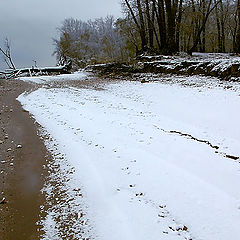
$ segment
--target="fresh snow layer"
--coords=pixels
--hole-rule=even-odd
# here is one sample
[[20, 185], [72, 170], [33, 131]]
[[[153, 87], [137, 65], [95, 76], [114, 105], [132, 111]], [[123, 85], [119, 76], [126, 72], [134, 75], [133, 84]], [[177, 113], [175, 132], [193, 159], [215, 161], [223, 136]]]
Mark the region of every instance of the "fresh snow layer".
[[[240, 97], [238, 92], [217, 88], [200, 88], [182, 87], [176, 84], [169, 85], [156, 82], [144, 84], [126, 81], [107, 85], [103, 91], [76, 88], [50, 89], [41, 88], [28, 94], [22, 94], [18, 99], [23, 105], [53, 138], [51, 146], [55, 146], [54, 152], [64, 153], [64, 159], [57, 163], [60, 168], [60, 176], [67, 176], [65, 190], [70, 192], [78, 187], [84, 190], [85, 201], [80, 201], [78, 196], [74, 196], [75, 203], [82, 203], [68, 205], [71, 212], [79, 213], [87, 202], [87, 216], [90, 221], [93, 239], [106, 240], [147, 240], [169, 239], [233, 240], [240, 239], [240, 166], [239, 162], [226, 157], [225, 155], [240, 156], [240, 130], [239, 126], [240, 112]], [[65, 205], [56, 205], [54, 213], [49, 211], [45, 221], [46, 239], [64, 239], [58, 232], [58, 224], [55, 216]], [[72, 226], [75, 236], [71, 239], [79, 239], [77, 231], [82, 229], [77, 219]], [[207, 142], [220, 149], [212, 148]], [[65, 204], [70, 202], [65, 198]], [[58, 182], [64, 182], [64, 178]], [[188, 135], [181, 135], [180, 132]]]
[[19, 81], [20, 80], [27, 82], [40, 83], [44, 83], [52, 81], [60, 81], [83, 80], [87, 75], [87, 73], [85, 72], [80, 72], [82, 71], [71, 74], [64, 74], [52, 76], [43, 76], [25, 77], [19, 77]]

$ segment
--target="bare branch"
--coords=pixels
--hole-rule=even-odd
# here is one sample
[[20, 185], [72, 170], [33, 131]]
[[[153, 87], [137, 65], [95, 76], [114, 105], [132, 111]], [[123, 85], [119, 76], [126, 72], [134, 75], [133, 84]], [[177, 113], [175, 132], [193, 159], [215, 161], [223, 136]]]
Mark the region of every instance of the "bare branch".
[[15, 70], [16, 68], [14, 63], [13, 62], [11, 55], [11, 49], [10, 44], [8, 38], [6, 38], [5, 41], [5, 49], [7, 50], [5, 50], [0, 47], [0, 51], [2, 54], [4, 58], [4, 61], [10, 69], [14, 69]]

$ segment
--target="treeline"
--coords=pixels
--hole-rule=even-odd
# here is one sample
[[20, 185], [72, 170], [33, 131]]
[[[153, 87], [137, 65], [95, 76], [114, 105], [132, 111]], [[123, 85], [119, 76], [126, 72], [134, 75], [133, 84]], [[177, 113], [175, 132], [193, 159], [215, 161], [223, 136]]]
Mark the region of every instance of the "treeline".
[[60, 33], [59, 39], [55, 39], [56, 53], [58, 60], [67, 59], [69, 58], [79, 64], [83, 61], [94, 61], [98, 62], [115, 61], [125, 61], [130, 59], [134, 56], [142, 53], [151, 54], [173, 54], [179, 52], [186, 52], [190, 54], [194, 51], [207, 52], [229, 52], [240, 53], [240, 0], [121, 0], [124, 17], [116, 20], [110, 16], [104, 19], [102, 18], [85, 22], [80, 20], [66, 19], [59, 29]]
[[100, 18], [93, 21], [84, 21], [70, 18], [63, 21], [62, 26], [58, 28], [60, 35], [59, 39], [54, 39], [55, 49], [54, 55], [56, 55], [57, 59], [60, 64], [64, 62], [69, 59], [71, 59], [75, 65], [80, 66], [85, 63], [90, 61], [91, 63], [98, 62], [114, 61], [115, 60], [123, 61], [127, 59], [130, 55], [126, 44], [126, 40], [122, 34], [121, 35], [120, 29], [116, 27], [116, 22], [112, 16], [109, 16], [105, 18]]
[[162, 53], [171, 54], [180, 51], [191, 53], [194, 51], [209, 52], [239, 52], [239, 36], [240, 26], [239, 22], [240, 8], [240, 0], [163, 0], [123, 0], [122, 3], [129, 21], [134, 21], [136, 29], [139, 33], [141, 44], [141, 49], [156, 49]]

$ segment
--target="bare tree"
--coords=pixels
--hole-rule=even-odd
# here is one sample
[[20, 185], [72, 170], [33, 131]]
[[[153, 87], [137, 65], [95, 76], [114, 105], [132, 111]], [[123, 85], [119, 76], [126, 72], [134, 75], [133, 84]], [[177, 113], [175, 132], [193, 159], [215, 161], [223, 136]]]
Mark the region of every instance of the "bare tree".
[[102, 62], [128, 59], [136, 54], [173, 54], [179, 51], [185, 51], [192, 55], [192, 51], [213, 52], [240, 52], [237, 48], [238, 46], [240, 50], [240, 0], [121, 0], [122, 6], [125, 16], [115, 21], [112, 18], [92, 20], [85, 22], [80, 20], [72, 19], [65, 20], [63, 25], [60, 29], [60, 37], [55, 41], [57, 57], [59, 58], [63, 56], [77, 63], [82, 61], [87, 62], [90, 60]]
[[136, 15], [132, 6], [131, 5], [129, 0], [125, 0], [125, 3], [129, 11], [132, 18], [135, 23], [140, 35], [141, 41], [141, 47], [143, 51], [146, 48], [147, 44], [146, 33], [144, 17], [143, 11], [141, 3], [141, 1], [139, 0], [136, 1], [136, 6], [138, 18]]
[[203, 15], [203, 19], [200, 27], [199, 27], [194, 40], [193, 45], [188, 51], [189, 54], [192, 55], [192, 52], [195, 51], [197, 46], [201, 40], [201, 35], [204, 30], [205, 29], [208, 18], [213, 10], [216, 8], [219, 3], [219, 1], [217, 1], [212, 7], [212, 0], [209, 0], [208, 5], [206, 11], [204, 11]]
[[5, 40], [5, 45], [4, 43], [5, 51], [4, 49], [0, 47], [0, 52], [1, 52], [4, 59], [4, 61], [10, 69], [16, 70], [15, 64], [13, 62], [11, 54], [11, 50], [10, 43], [7, 37]]
[[53, 39], [55, 47], [54, 55], [56, 55], [58, 63], [65, 62], [70, 59], [72, 62], [74, 67], [82, 67], [88, 62], [100, 62], [119, 61], [123, 61], [129, 57], [123, 52], [126, 52], [126, 45], [127, 40], [122, 32], [121, 26], [124, 26], [124, 22], [119, 21], [115, 21], [114, 16], [108, 16], [105, 18], [99, 18], [94, 20], [84, 21], [76, 19], [70, 18], [63, 21], [62, 25], [58, 28], [60, 35], [58, 39]]
[[236, 42], [235, 51], [236, 53], [240, 53], [240, 0], [238, 0], [237, 3], [237, 14], [238, 18], [237, 27]]

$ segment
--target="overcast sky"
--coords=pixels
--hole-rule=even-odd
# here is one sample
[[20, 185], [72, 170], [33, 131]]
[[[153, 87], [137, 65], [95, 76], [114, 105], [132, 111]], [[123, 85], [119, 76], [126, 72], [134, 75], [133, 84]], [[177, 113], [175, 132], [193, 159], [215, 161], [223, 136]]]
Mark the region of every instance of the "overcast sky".
[[[54, 48], [52, 38], [57, 37], [57, 28], [65, 18], [71, 17], [83, 20], [93, 19], [99, 17], [104, 17], [108, 15], [113, 15], [117, 17], [121, 16], [120, 0], [0, 0], [1, 11], [0, 18], [0, 43], [3, 47], [3, 41], [5, 37], [8, 37], [11, 43], [12, 53], [15, 64], [19, 67], [24, 67], [34, 65], [32, 60], [36, 60], [39, 66], [56, 65], [55, 57], [51, 56]], [[0, 69], [6, 68], [1, 58], [0, 65]]]

